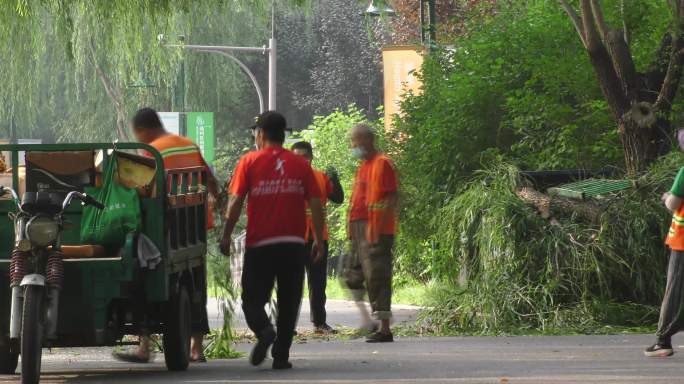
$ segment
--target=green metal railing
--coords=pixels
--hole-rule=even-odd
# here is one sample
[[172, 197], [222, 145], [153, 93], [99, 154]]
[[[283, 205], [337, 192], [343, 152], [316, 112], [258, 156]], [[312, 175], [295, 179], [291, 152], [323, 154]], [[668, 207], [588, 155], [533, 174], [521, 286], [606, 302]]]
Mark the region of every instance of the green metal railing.
[[636, 182], [632, 180], [621, 180], [599, 179], [590, 179], [550, 188], [548, 189], [548, 193], [552, 195], [581, 200], [602, 196], [628, 189], [636, 187]]

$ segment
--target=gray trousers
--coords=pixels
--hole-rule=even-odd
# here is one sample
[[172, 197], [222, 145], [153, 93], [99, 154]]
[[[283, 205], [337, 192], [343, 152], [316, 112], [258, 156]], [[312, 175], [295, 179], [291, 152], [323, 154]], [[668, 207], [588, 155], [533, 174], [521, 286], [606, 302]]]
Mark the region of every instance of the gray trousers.
[[684, 251], [677, 251], [673, 250], [670, 256], [667, 275], [667, 282], [660, 313], [660, 317], [658, 327], [656, 334], [659, 342], [671, 343], [671, 337], [684, 328]]
[[366, 221], [355, 221], [350, 224], [352, 246], [351, 253], [344, 260], [343, 274], [345, 283], [352, 293], [354, 300], [359, 301], [363, 300], [364, 294], [367, 292], [373, 315], [377, 320], [387, 320], [392, 318], [391, 306], [392, 288], [392, 250], [394, 237], [389, 235], [381, 235], [380, 240], [377, 244], [369, 244], [366, 240]]

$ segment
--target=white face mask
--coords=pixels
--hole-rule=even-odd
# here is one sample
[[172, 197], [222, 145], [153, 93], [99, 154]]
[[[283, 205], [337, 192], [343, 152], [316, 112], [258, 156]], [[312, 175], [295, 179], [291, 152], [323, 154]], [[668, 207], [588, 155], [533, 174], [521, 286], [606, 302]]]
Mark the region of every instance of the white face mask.
[[366, 154], [366, 151], [363, 149], [359, 147], [355, 147], [351, 149], [352, 156], [358, 159], [362, 159], [365, 158]]

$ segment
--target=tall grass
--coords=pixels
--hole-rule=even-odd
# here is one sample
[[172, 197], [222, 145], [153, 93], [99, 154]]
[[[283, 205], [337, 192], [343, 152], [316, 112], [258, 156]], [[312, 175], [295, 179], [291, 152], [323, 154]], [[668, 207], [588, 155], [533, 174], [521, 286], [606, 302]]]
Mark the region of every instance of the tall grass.
[[[235, 287], [231, 279], [231, 267], [230, 260], [226, 257], [220, 254], [218, 247], [219, 236], [220, 230], [215, 230], [210, 234], [211, 242], [207, 256], [208, 290], [207, 295], [216, 299], [219, 310], [223, 315], [223, 323], [221, 328], [211, 330], [209, 335], [206, 336], [207, 342], [204, 348], [204, 354], [209, 359], [217, 359], [236, 358], [242, 355], [234, 349], [235, 335], [233, 331], [233, 322], [235, 311], [234, 305], [237, 294]], [[216, 227], [223, 228], [223, 224]]]
[[439, 276], [448, 281], [448, 289], [433, 293], [434, 305], [422, 315], [434, 328], [487, 333], [509, 332], [523, 328], [545, 331], [561, 328], [584, 328], [599, 324], [639, 325], [657, 320], [657, 307], [664, 288], [667, 254], [663, 241], [669, 222], [669, 215], [660, 202], [660, 196], [668, 189], [679, 166], [684, 163], [684, 155], [673, 154], [664, 158], [639, 180], [637, 188], [596, 200], [602, 211], [599, 222], [587, 222], [572, 213], [552, 221], [542, 218], [535, 209], [518, 198], [514, 190], [525, 184], [515, 167], [500, 163], [481, 173], [443, 208], [435, 221], [437, 236], [441, 241], [435, 267]]

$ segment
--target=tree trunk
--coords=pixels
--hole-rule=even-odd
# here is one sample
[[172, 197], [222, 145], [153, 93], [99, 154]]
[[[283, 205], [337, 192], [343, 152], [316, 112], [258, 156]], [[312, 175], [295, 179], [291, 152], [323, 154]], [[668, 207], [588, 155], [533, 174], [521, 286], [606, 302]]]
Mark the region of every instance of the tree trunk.
[[629, 46], [629, 32], [627, 23], [623, 19], [622, 30], [611, 29], [606, 20], [599, 0], [579, 0], [580, 14], [574, 9], [569, 0], [557, 0], [572, 22], [588, 54], [602, 92], [617, 124], [623, 147], [627, 173], [632, 176], [646, 169], [648, 165], [670, 149], [672, 132], [669, 116], [681, 80], [684, 61], [684, 0], [671, 1], [673, 20], [672, 28], [664, 36], [650, 68], [644, 73], [638, 73]]
[[621, 118], [618, 122], [618, 126], [624, 150], [624, 154], [626, 170], [629, 175], [634, 175], [643, 170], [651, 163], [661, 156], [667, 153], [670, 148], [670, 140], [672, 128], [670, 123], [667, 119], [659, 118], [650, 127], [642, 127], [633, 118]]

